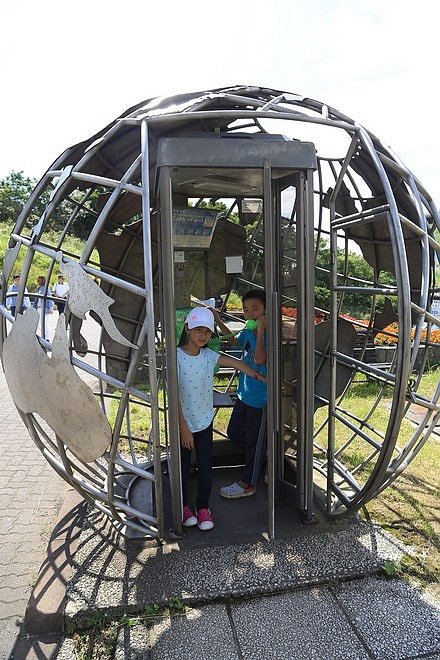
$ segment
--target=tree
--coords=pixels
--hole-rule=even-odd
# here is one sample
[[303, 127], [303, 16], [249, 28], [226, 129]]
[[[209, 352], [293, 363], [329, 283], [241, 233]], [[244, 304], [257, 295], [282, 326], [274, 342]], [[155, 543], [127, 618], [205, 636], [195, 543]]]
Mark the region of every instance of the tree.
[[[366, 318], [370, 314], [371, 300], [370, 294], [362, 294], [362, 288], [370, 283], [374, 285], [378, 283], [384, 285], [395, 286], [395, 279], [392, 273], [382, 271], [376, 280], [373, 269], [361, 254], [351, 251], [346, 254], [344, 249], [338, 248], [337, 259], [338, 284], [345, 284], [358, 287], [360, 293], [345, 293], [341, 312], [360, 318]], [[317, 255], [315, 288], [316, 306], [327, 309], [330, 301], [330, 268], [331, 258], [329, 245], [326, 240], [321, 240]], [[377, 295], [375, 300], [377, 309], [382, 309], [385, 302], [385, 296]]]
[[[85, 191], [73, 190], [67, 199], [57, 206], [46, 223], [45, 230], [54, 231], [62, 231], [75, 208], [79, 209], [71, 228], [71, 233], [76, 237], [84, 239], [89, 235], [95, 219], [96, 214], [93, 210], [97, 199], [104, 189], [95, 185], [85, 205], [84, 201]], [[37, 179], [25, 176], [23, 172], [12, 171], [4, 179], [0, 180], [0, 221], [14, 225], [37, 183]], [[30, 217], [32, 222], [37, 222], [44, 212], [49, 201], [50, 193], [53, 186], [49, 185], [34, 202]]]
[[[37, 180], [25, 176], [23, 172], [11, 171], [4, 179], [0, 180], [0, 222], [15, 223], [21, 211], [37, 182]], [[42, 204], [41, 212], [44, 210]]]

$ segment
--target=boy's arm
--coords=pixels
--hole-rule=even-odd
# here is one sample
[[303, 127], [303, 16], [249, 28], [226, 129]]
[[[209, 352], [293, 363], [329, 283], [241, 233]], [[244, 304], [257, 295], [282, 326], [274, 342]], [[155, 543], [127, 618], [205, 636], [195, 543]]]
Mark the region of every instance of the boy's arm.
[[267, 355], [266, 350], [264, 344], [264, 340], [266, 328], [266, 316], [261, 316], [258, 320], [257, 330], [256, 345], [254, 356], [254, 360], [255, 364], [262, 365], [266, 364], [267, 360]]
[[178, 404], [178, 412], [181, 441], [182, 446], [187, 449], [192, 449], [194, 445], [194, 439], [192, 434], [188, 427], [188, 426], [184, 417], [181, 405], [180, 398]]
[[232, 357], [223, 353], [220, 353], [218, 363], [222, 367], [227, 367], [235, 369], [244, 373], [251, 377], [252, 377], [263, 382], [267, 382], [267, 377], [246, 364], [241, 360]]

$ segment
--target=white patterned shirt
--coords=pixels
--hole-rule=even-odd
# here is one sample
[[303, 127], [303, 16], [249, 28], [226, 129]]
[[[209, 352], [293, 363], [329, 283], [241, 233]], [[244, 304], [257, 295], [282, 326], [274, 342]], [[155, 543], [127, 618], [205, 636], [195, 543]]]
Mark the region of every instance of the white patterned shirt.
[[219, 358], [219, 354], [205, 347], [200, 350], [199, 355], [193, 356], [189, 355], [180, 348], [177, 349], [178, 382], [179, 394], [183, 415], [190, 431], [195, 432], [203, 430], [209, 426], [214, 416], [213, 401], [213, 384], [214, 370]]

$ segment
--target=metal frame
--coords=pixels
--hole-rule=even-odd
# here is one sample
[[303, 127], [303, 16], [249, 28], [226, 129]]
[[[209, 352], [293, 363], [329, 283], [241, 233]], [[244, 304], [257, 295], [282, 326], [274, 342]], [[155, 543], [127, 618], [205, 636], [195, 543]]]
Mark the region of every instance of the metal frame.
[[[190, 134], [207, 136], [279, 133], [280, 127], [293, 139], [310, 139], [317, 148], [318, 172], [303, 176], [300, 218], [315, 217], [314, 227], [299, 224], [299, 301], [279, 300], [275, 287], [270, 307], [275, 320], [281, 303], [297, 304], [301, 344], [299, 397], [307, 409], [317, 387], [310, 375], [317, 367], [310, 338], [313, 334], [311, 280], [322, 237], [329, 241], [332, 264], [315, 268], [328, 279], [331, 302], [326, 312], [332, 326], [328, 354], [331, 375], [327, 394], [320, 399], [328, 412], [322, 421], [300, 413], [300, 436], [308, 444], [313, 434], [314, 461], [299, 466], [307, 486], [300, 498], [306, 517], [311, 510], [313, 481], [323, 490], [329, 517], [337, 517], [355, 511], [391, 484], [422, 448], [440, 417], [440, 386], [427, 396], [419, 392], [421, 379], [434, 347], [429, 336], [437, 319], [431, 305], [439, 294], [440, 218], [431, 196], [400, 160], [371, 133], [339, 111], [311, 98], [264, 88], [239, 86], [146, 101], [129, 110], [99, 133], [65, 151], [46, 172], [28, 200], [12, 232], [2, 274], [0, 310], [2, 351], [13, 321], [6, 304], [7, 283], [19, 263], [22, 276], [21, 299], [33, 276], [35, 254], [47, 258], [46, 278], [49, 282], [62, 259], [73, 259], [117, 301], [110, 311], [116, 324], [145, 346], [145, 354], [110, 348], [104, 331], [89, 341], [86, 358], [76, 352], [79, 331], [74, 318], [68, 315], [71, 361], [87, 380], [91, 375], [98, 380], [97, 401], [106, 414], [117, 405], [111, 447], [95, 464], [82, 464], [41, 425], [32, 413], [22, 415], [32, 437], [57, 472], [127, 532], [164, 537], [161, 469], [166, 455], [172, 467], [178, 463], [179, 446], [161, 444], [164, 426], [170, 435], [176, 430], [175, 415], [164, 411], [161, 395], [164, 378], [157, 329], [163, 313], [165, 321], [171, 314], [172, 286], [163, 273], [163, 309], [158, 303], [158, 272], [170, 261], [170, 237], [149, 213], [155, 204], [155, 177], [158, 140], [169, 135]], [[370, 342], [377, 333], [377, 305], [382, 295], [393, 301], [399, 327], [396, 349], [386, 364], [369, 363]], [[339, 322], [346, 300], [354, 294], [363, 296], [370, 309], [369, 317], [352, 323], [364, 332], [356, 353], [344, 349]], [[379, 383], [378, 399], [365, 416], [350, 408], [347, 393], [362, 375]], [[119, 222], [126, 243], [119, 261], [94, 257], [94, 248], [113, 222]], [[126, 493], [134, 479], [153, 485], [155, 514], [142, 512], [131, 505]], [[86, 212], [93, 224], [80, 254], [65, 253], [65, 240]], [[403, 418], [414, 402], [426, 411], [421, 425], [399, 447], [398, 438]], [[373, 268], [367, 282], [352, 277], [347, 256], [352, 249], [363, 249]], [[131, 409], [136, 405], [143, 406], [151, 421], [147, 437], [138, 439], [130, 432]], [[335, 156], [324, 154], [313, 134], [316, 126], [336, 133], [342, 140]], [[267, 231], [274, 211], [265, 205], [266, 288], [277, 279], [267, 248], [275, 238]], [[374, 421], [382, 400], [384, 383], [392, 388], [392, 407], [385, 429]], [[143, 247], [142, 274], [128, 271], [140, 240]], [[46, 230], [58, 215], [65, 220], [55, 241], [49, 241]], [[149, 392], [137, 386], [136, 374], [141, 367], [149, 373]], [[50, 195], [43, 217], [35, 216], [35, 204], [44, 195]], [[92, 203], [99, 189], [108, 195], [99, 212]], [[127, 316], [124, 311], [124, 298], [136, 301], [136, 313]], [[340, 391], [338, 375], [344, 367], [352, 374]], [[174, 366], [169, 335], [166, 354], [168, 369]], [[273, 511], [275, 472], [271, 470], [269, 490]], [[128, 199], [134, 211], [124, 217], [120, 210]], [[252, 249], [262, 250], [257, 230], [252, 238]], [[270, 189], [268, 162], [264, 175], [265, 196]], [[384, 283], [381, 276], [384, 271], [393, 273], [394, 283]], [[141, 443], [149, 468], [136, 454]], [[157, 256], [155, 241], [160, 230], [162, 251]], [[172, 469], [174, 489], [180, 488], [179, 475]], [[179, 530], [179, 513], [173, 512], [173, 528]], [[343, 268], [337, 268], [338, 254], [346, 254]], [[278, 327], [269, 325], [269, 338], [275, 339]], [[168, 391], [168, 412], [177, 395]], [[359, 460], [353, 464], [353, 447], [359, 447]], [[131, 238], [130, 222], [141, 222]], [[276, 430], [278, 422], [275, 415], [268, 424]], [[50, 343], [40, 338], [41, 346], [50, 351]], [[271, 466], [277, 462], [270, 443]], [[128, 454], [121, 455], [122, 444], [128, 445]], [[270, 367], [276, 375], [276, 360]], [[268, 524], [273, 533], [273, 517]], [[230, 212], [237, 206], [231, 201]]]

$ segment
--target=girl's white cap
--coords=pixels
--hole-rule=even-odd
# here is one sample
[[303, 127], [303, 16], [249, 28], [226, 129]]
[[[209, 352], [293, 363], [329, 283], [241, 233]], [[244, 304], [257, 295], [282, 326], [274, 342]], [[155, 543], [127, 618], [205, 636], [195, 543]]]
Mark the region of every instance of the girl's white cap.
[[213, 332], [214, 330], [214, 316], [211, 310], [207, 308], [201, 307], [196, 307], [187, 315], [185, 323], [187, 324], [189, 330], [198, 327], [206, 327]]

